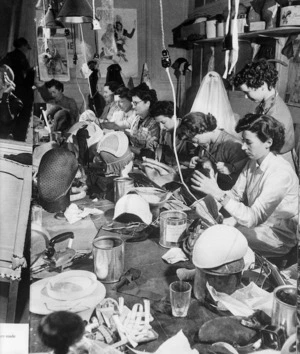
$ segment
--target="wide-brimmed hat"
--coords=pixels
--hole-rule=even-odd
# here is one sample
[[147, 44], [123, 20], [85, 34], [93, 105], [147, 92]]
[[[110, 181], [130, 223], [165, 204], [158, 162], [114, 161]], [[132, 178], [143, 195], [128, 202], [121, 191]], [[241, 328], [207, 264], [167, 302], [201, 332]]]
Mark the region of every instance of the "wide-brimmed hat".
[[37, 177], [37, 184], [39, 196], [39, 203], [47, 212], [55, 212], [64, 211], [70, 205], [70, 189], [78, 168], [78, 163], [75, 155], [71, 152], [63, 148], [55, 148], [46, 152], [43, 156], [39, 165]]

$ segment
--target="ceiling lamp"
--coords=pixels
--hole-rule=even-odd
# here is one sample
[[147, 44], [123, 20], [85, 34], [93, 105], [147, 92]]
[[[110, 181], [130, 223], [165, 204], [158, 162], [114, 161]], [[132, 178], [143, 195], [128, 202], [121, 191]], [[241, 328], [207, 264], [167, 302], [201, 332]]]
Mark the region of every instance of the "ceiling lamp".
[[65, 1], [60, 10], [58, 15], [57, 20], [67, 23], [92, 23], [93, 21], [93, 11], [91, 6], [88, 2], [87, 0], [65, 0]]
[[46, 28], [56, 28], [54, 29], [64, 28], [64, 25], [59, 21], [55, 19], [55, 15], [54, 11], [50, 5], [49, 7], [46, 14], [44, 19], [44, 23]]

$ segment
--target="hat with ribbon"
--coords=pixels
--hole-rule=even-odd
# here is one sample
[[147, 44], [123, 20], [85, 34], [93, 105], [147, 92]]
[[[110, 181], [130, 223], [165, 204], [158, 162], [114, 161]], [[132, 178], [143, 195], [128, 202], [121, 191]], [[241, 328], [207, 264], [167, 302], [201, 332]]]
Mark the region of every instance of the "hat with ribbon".
[[125, 166], [129, 164], [133, 159], [133, 154], [129, 147], [129, 141], [127, 136], [123, 132], [113, 131], [114, 132], [107, 133], [99, 143], [97, 147], [97, 151], [102, 159], [106, 164], [106, 174], [113, 174], [120, 175]]

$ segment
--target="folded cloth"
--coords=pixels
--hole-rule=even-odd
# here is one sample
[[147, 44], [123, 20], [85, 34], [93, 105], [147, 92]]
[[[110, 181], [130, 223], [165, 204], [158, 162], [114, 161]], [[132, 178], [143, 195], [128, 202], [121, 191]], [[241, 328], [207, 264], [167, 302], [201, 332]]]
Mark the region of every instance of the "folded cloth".
[[94, 215], [100, 215], [104, 212], [96, 208], [84, 208], [83, 210], [79, 209], [77, 205], [73, 203], [66, 209], [66, 210], [64, 214], [67, 220], [70, 224], [73, 224], [91, 214]]
[[167, 251], [162, 257], [162, 259], [163, 259], [170, 264], [173, 264], [181, 261], [185, 261], [188, 260], [188, 259], [184, 253], [180, 248], [176, 247], [174, 247]]

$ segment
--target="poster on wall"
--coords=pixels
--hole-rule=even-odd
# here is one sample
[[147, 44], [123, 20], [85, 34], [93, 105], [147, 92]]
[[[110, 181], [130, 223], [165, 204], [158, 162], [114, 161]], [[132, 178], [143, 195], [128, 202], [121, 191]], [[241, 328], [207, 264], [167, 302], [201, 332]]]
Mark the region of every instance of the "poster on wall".
[[292, 59], [291, 59], [289, 63], [288, 82], [286, 94], [286, 102], [290, 105], [300, 107], [300, 39], [294, 41], [293, 49], [294, 51], [294, 55]]
[[41, 38], [37, 38], [38, 60], [39, 72], [41, 81], [48, 81], [54, 79], [61, 81], [70, 81], [70, 74], [68, 57], [67, 42], [66, 38], [54, 37], [47, 38], [43, 38], [39, 37]]
[[119, 64], [122, 70], [121, 74], [124, 78], [137, 77], [138, 75], [138, 62], [137, 39], [137, 30], [136, 26], [137, 20], [137, 9], [120, 9], [116, 8], [108, 12], [105, 8], [98, 7], [96, 10], [96, 17], [100, 19], [101, 30], [97, 30], [98, 46], [100, 57], [100, 71], [102, 77], [106, 77], [108, 67], [113, 64]]

